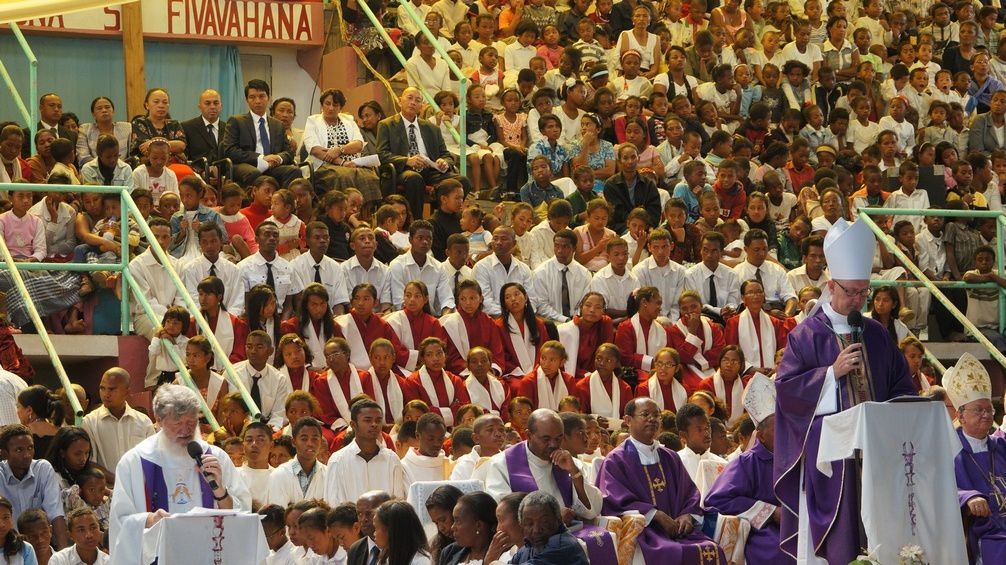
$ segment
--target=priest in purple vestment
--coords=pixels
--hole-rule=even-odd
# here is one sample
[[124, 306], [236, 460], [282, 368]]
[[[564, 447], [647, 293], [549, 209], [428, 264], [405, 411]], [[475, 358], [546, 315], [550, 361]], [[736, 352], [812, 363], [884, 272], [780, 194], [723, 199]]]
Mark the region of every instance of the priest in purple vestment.
[[961, 426], [958, 431], [963, 449], [955, 458], [955, 471], [960, 505], [969, 518], [968, 541], [970, 553], [976, 561], [979, 556], [984, 564], [1006, 563], [1006, 439], [989, 435], [992, 428], [995, 411], [991, 402], [992, 387], [988, 373], [979, 361], [966, 352], [952, 370], [945, 374], [944, 385], [951, 400], [958, 411]]
[[670, 563], [686, 565], [700, 565], [726, 563], [722, 550], [696, 527], [701, 521], [702, 510], [699, 505], [699, 494], [677, 454], [663, 447], [655, 440], [660, 424], [660, 410], [654, 401], [641, 396], [632, 400], [626, 405], [624, 420], [631, 436], [608, 454], [603, 463], [598, 478], [598, 485], [604, 497], [603, 514], [619, 516], [634, 513], [644, 516], [646, 527], [636, 540], [645, 563]]
[[861, 310], [868, 295], [876, 239], [862, 220], [851, 224], [840, 218], [826, 235], [824, 248], [831, 276], [819, 310], [804, 320], [789, 334], [785, 351], [776, 375], [777, 406], [775, 426], [774, 491], [783, 509], [780, 527], [780, 547], [789, 556], [812, 563], [847, 564], [859, 555], [861, 546], [858, 471], [853, 460], [833, 462], [830, 478], [816, 469], [822, 419], [826, 416], [868, 401], [886, 401], [899, 396], [916, 394], [905, 359], [884, 326], [871, 319], [863, 318], [861, 343], [853, 343], [849, 314]]
[[775, 407], [775, 385], [771, 379], [757, 373], [748, 384], [743, 397], [744, 407], [757, 427], [754, 445], [729, 464], [717, 478], [705, 497], [704, 505], [707, 512], [741, 517], [749, 522], [752, 528], [746, 542], [744, 556], [748, 565], [772, 565], [792, 563], [793, 559], [779, 549], [779, 523], [781, 515], [779, 504], [772, 487]]

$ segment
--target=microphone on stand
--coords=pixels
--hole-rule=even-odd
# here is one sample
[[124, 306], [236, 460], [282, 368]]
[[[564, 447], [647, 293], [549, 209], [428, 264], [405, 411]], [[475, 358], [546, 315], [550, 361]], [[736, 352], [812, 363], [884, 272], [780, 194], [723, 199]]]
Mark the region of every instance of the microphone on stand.
[[206, 480], [208, 485], [212, 491], [216, 491], [219, 487], [214, 478], [209, 473], [202, 469], [202, 460], [203, 450], [199, 443], [195, 441], [191, 441], [187, 446], [188, 453], [195, 461], [202, 474]]

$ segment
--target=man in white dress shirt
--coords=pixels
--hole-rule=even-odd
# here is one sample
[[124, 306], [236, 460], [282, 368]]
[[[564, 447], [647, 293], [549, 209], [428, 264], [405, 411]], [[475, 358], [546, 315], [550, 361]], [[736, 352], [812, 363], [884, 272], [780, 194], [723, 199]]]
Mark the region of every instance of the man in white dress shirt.
[[306, 288], [307, 284], [315, 283], [322, 284], [328, 293], [330, 306], [336, 315], [345, 313], [344, 304], [349, 303], [349, 293], [342, 275], [342, 268], [333, 258], [324, 255], [329, 246], [330, 233], [328, 227], [324, 223], [317, 221], [312, 221], [306, 227], [305, 235], [308, 247], [308, 253], [303, 253], [291, 261], [291, 266], [295, 274]]
[[[157, 319], [152, 321], [148, 318], [139, 304], [134, 299], [131, 305], [133, 326], [135, 333], [151, 340], [155, 329], [160, 325], [161, 319], [169, 307], [183, 304], [181, 294], [173, 283], [165, 268], [154, 253], [152, 247], [130, 260], [129, 269], [136, 283], [136, 291], [146, 297]], [[170, 226], [166, 220], [157, 217], [149, 219], [149, 226], [157, 242], [166, 253], [171, 241], [171, 233]], [[178, 260], [168, 255], [168, 260], [177, 273], [179, 269]]]
[[201, 225], [198, 231], [198, 238], [201, 254], [185, 264], [179, 273], [187, 290], [194, 300], [198, 302], [198, 284], [208, 276], [214, 276], [220, 279], [224, 285], [223, 305], [228, 313], [239, 316], [244, 312], [244, 292], [237, 266], [232, 262], [221, 256], [223, 244], [223, 234], [219, 225], [212, 223], [206, 223]]
[[351, 427], [355, 435], [353, 442], [332, 455], [329, 460], [325, 494], [325, 500], [331, 505], [354, 501], [366, 492], [382, 489], [395, 498], [405, 498], [410, 481], [397, 454], [383, 445], [382, 430], [384, 420], [382, 408], [373, 400], [359, 400], [351, 408]]
[[407, 283], [416, 280], [424, 282], [428, 289], [430, 306], [435, 314], [449, 313], [455, 306], [454, 297], [445, 271], [439, 262], [430, 254], [433, 238], [433, 226], [427, 220], [415, 220], [410, 226], [410, 251], [392, 260], [389, 268], [391, 300], [394, 309], [401, 309], [404, 296], [404, 288]]
[[570, 203], [564, 199], [556, 199], [549, 204], [546, 221], [540, 222], [530, 230], [530, 249], [521, 249], [521, 256], [531, 269], [535, 269], [553, 256], [553, 246], [554, 236], [561, 231], [569, 227], [573, 215]]
[[99, 385], [99, 394], [103, 404], [85, 416], [82, 421], [82, 426], [91, 439], [95, 462], [107, 470], [114, 470], [123, 454], [147, 437], [156, 433], [153, 424], [148, 416], [132, 408], [127, 401], [130, 390], [130, 374], [122, 367], [113, 367], [104, 373]]
[[627, 268], [628, 260], [628, 244], [624, 239], [615, 238], [607, 242], [606, 251], [610, 262], [594, 274], [590, 286], [590, 290], [601, 293], [606, 299], [606, 312], [616, 324], [626, 318], [628, 297], [641, 286], [635, 275]]
[[351, 290], [361, 283], [366, 282], [371, 284], [377, 289], [380, 305], [377, 310], [381, 312], [391, 311], [390, 268], [374, 256], [377, 245], [376, 238], [372, 229], [368, 227], [359, 227], [353, 231], [350, 240], [350, 247], [354, 253], [350, 258], [341, 264], [342, 272], [347, 290]]
[[650, 256], [633, 267], [632, 271], [641, 286], [652, 286], [658, 289], [663, 300], [663, 305], [661, 314], [673, 320], [679, 319], [678, 300], [685, 285], [685, 268], [678, 263], [670, 259], [673, 246], [671, 235], [667, 230], [659, 228], [651, 231], [647, 239], [647, 246]]
[[820, 236], [808, 236], [801, 243], [801, 251], [803, 264], [787, 273], [787, 279], [791, 289], [795, 293], [799, 293], [805, 286], [813, 286], [823, 291], [830, 277], [825, 268], [824, 239]]
[[500, 290], [505, 284], [513, 282], [520, 283], [526, 290], [530, 288], [532, 280], [531, 271], [526, 264], [513, 256], [513, 252], [516, 244], [516, 235], [513, 229], [507, 226], [502, 226], [493, 231], [493, 253], [478, 261], [473, 270], [474, 277], [481, 287], [483, 295], [483, 309], [489, 316], [497, 316], [501, 314]]
[[717, 232], [710, 231], [703, 235], [700, 249], [701, 261], [686, 270], [685, 288], [697, 292], [702, 300], [704, 313], [720, 323], [735, 312], [740, 301], [740, 282], [736, 272], [720, 263], [725, 243], [723, 236]]
[[273, 469], [269, 464], [270, 451], [273, 444], [271, 428], [265, 423], [253, 421], [246, 425], [242, 433], [242, 442], [244, 449], [244, 464], [237, 470], [251, 491], [254, 500], [261, 502], [268, 500], [270, 475]]
[[574, 261], [574, 255], [577, 243], [577, 236], [571, 229], [562, 229], [552, 237], [554, 256], [546, 260], [537, 267], [532, 274], [532, 285], [529, 291], [531, 301], [537, 314], [545, 318], [560, 322], [566, 322], [572, 319], [583, 296], [589, 289], [592, 276], [589, 271], [579, 263]]
[[256, 240], [260, 249], [237, 264], [243, 286], [242, 292], [246, 293], [258, 284], [266, 284], [275, 291], [277, 302], [277, 308], [279, 312], [292, 307], [295, 296], [303, 290], [304, 284], [295, 274], [289, 262], [278, 255], [279, 229], [273, 222], [264, 221], [256, 229]]
[[764, 311], [777, 318], [793, 317], [797, 311], [797, 296], [790, 286], [785, 268], [776, 263], [765, 260], [768, 255], [768, 236], [764, 230], [755, 228], [748, 231], [744, 237], [744, 244], [746, 260], [733, 268], [740, 282], [751, 280], [758, 280], [764, 289], [765, 297]]
[[292, 391], [292, 382], [269, 363], [273, 353], [272, 341], [266, 331], [256, 330], [249, 333], [246, 342], [247, 359], [234, 365], [235, 372], [249, 391], [253, 401], [257, 403], [262, 415], [273, 429], [281, 429], [285, 424], [285, 400]]

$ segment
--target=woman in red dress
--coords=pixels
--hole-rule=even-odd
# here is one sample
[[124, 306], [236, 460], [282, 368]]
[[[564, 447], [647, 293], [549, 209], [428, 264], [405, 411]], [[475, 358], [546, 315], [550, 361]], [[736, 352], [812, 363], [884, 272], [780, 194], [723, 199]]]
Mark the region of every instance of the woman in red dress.
[[500, 304], [504, 305], [501, 318], [495, 320], [504, 347], [503, 375], [519, 378], [532, 371], [538, 362], [540, 345], [548, 338], [546, 326], [542, 320], [536, 316], [525, 289], [520, 283], [506, 283], [500, 290]]
[[563, 345], [568, 356], [564, 367], [564, 371], [580, 379], [595, 369], [594, 363], [595, 351], [600, 344], [614, 342], [614, 328], [611, 318], [605, 314], [606, 300], [602, 294], [592, 291], [585, 294], [581, 300], [578, 315], [574, 315], [571, 321], [558, 325], [558, 338]]
[[445, 369], [446, 361], [446, 344], [437, 337], [428, 337], [419, 345], [419, 353], [422, 365], [418, 370], [410, 375], [408, 379], [412, 387], [423, 401], [434, 411], [438, 411], [448, 427], [454, 426], [454, 412], [460, 407], [471, 402], [465, 383], [461, 378]]
[[322, 284], [312, 283], [307, 286], [303, 292], [298, 315], [282, 322], [280, 327], [282, 334], [292, 333], [301, 337], [313, 360], [308, 366], [314, 371], [325, 368], [324, 355], [324, 346], [328, 339], [335, 336], [335, 326], [327, 290]]
[[453, 355], [448, 360], [448, 368], [457, 374], [465, 369], [465, 361], [472, 346], [480, 345], [488, 348], [492, 353], [494, 368], [498, 374], [502, 374], [502, 364], [504, 359], [503, 346], [498, 328], [490, 317], [482, 311], [483, 297], [480, 285], [475, 280], [464, 279], [457, 286], [457, 311], [441, 318], [441, 324], [448, 335], [452, 347], [448, 347], [448, 354]]

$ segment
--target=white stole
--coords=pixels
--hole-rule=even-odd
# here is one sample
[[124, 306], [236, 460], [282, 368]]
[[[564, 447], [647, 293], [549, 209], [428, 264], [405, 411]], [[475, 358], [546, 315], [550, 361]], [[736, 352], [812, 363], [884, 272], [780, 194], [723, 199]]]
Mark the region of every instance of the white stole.
[[416, 347], [416, 342], [408, 316], [404, 310], [401, 310], [390, 313], [384, 320], [390, 325], [404, 347], [409, 350], [409, 360], [403, 368], [405, 373], [415, 371], [418, 361], [418, 351]]
[[549, 386], [549, 380], [540, 367], [536, 368], [536, 379], [538, 408], [549, 408], [553, 410], [558, 411], [560, 401], [569, 394], [561, 372], [556, 378], [555, 386]]
[[535, 365], [535, 355], [536, 351], [535, 346], [531, 341], [530, 335], [531, 333], [530, 328], [525, 327], [522, 335], [520, 328], [516, 320], [511, 316], [507, 323], [507, 336], [511, 343], [519, 365], [509, 374], [517, 376], [522, 376], [532, 371]]
[[644, 337], [642, 328], [638, 313], [629, 319], [635, 334], [636, 349], [635, 353], [639, 354], [644, 356], [641, 369], [645, 371], [649, 371], [652, 364], [652, 357], [662, 348], [668, 345], [667, 334], [665, 329], [655, 320], [651, 321], [648, 335]]
[[313, 321], [309, 319], [303, 331], [305, 344], [312, 354], [313, 363], [318, 363], [317, 367], [325, 367], [324, 347], [326, 339], [316, 331]]
[[440, 320], [442, 326], [445, 330], [462, 358], [466, 358], [470, 348], [470, 344], [467, 329], [460, 314], [455, 312], [445, 316]]
[[[650, 398], [662, 409], [670, 409], [665, 403], [661, 385], [656, 376], [650, 376], [647, 382]], [[681, 383], [676, 379], [672, 379], [671, 385], [671, 389], [675, 411], [679, 409], [687, 402], [688, 396], [687, 392]]]
[[447, 406], [436, 406], [439, 402], [439, 398], [432, 379], [425, 365], [419, 369], [420, 382], [431, 401], [430, 409], [438, 409], [445, 422], [448, 427], [452, 426], [454, 418], [450, 406], [453, 402], [455, 398], [455, 390], [453, 382], [448, 378], [446, 369], [442, 370], [441, 375], [445, 388], [448, 399]]
[[[224, 383], [227, 382], [222, 375], [211, 370], [206, 392], [205, 399], [207, 405], [212, 411]], [[186, 385], [179, 374], [176, 378], [173, 384], [182, 385]]]
[[[709, 321], [704, 317], [700, 317], [700, 321], [703, 329], [702, 346], [694, 359], [695, 363], [691, 366], [697, 368], [699, 373], [705, 373], [710, 370], [710, 366], [703, 353], [712, 348], [713, 344], [712, 329]], [[680, 319], [674, 324], [686, 338], [691, 335], [686, 324]]]
[[[298, 390], [305, 391], [305, 392], [309, 391], [311, 380], [310, 372], [308, 370], [305, 366], [301, 386]], [[290, 375], [289, 367], [285, 365], [277, 370], [290, 381], [292, 387], [292, 379]]]
[[[394, 422], [397, 418], [402, 413], [404, 405], [403, 393], [397, 377], [392, 372], [389, 376], [387, 388], [387, 404], [390, 408], [391, 413], [385, 415], [386, 422]], [[370, 374], [376, 402], [384, 409], [385, 405], [385, 392], [382, 388], [381, 384], [372, 366], [368, 372]]]
[[347, 341], [350, 347], [351, 352], [350, 361], [352, 365], [363, 366], [369, 366], [370, 362], [369, 357], [369, 352], [364, 341], [358, 325], [352, 314], [345, 314], [335, 318], [336, 323], [340, 326], [344, 337]]
[[[739, 374], [734, 381], [730, 393], [731, 406], [728, 418], [731, 421], [742, 415], [744, 411], [743, 400], [744, 385]], [[718, 369], [714, 374], [712, 378], [715, 394], [717, 398], [726, 399], [727, 395], [725, 388], [725, 382]]]
[[329, 369], [326, 379], [331, 396], [340, 416], [332, 424], [332, 430], [339, 430], [348, 426], [348, 422], [344, 419], [350, 416], [350, 411], [349, 400], [363, 392], [362, 384], [356, 367], [352, 364], [349, 365], [349, 386], [350, 394], [349, 398], [346, 397], [338, 380], [331, 369]]
[[612, 375], [612, 391], [610, 397], [605, 389], [603, 382], [598, 372], [594, 371], [589, 375], [590, 407], [592, 413], [602, 416], [612, 421], [617, 421], [621, 420], [620, 410], [621, 406], [620, 399], [620, 390], [618, 378]]
[[771, 369], [775, 367], [774, 357], [777, 349], [776, 345], [775, 330], [769, 315], [763, 311], [759, 311], [759, 331], [761, 340], [759, 341], [749, 309], [745, 309], [740, 315], [738, 322], [738, 340], [742, 351], [749, 365]]
[[465, 381], [465, 385], [470, 397], [472, 403], [483, 407], [488, 410], [491, 414], [499, 416], [500, 411], [494, 407], [504, 408], [503, 403], [505, 399], [505, 391], [502, 383], [491, 375], [488, 377], [489, 385], [488, 391], [474, 376], [469, 376]]
[[[213, 330], [213, 333], [220, 345], [222, 350], [226, 352], [230, 355], [233, 351], [234, 345], [234, 338], [233, 321], [230, 314], [225, 310], [221, 309], [218, 314], [216, 326]], [[211, 368], [218, 371], [224, 370], [224, 362], [214, 356], [214, 360]], [[197, 335], [202, 333], [197, 324]]]
[[571, 320], [557, 325], [557, 331], [559, 340], [566, 350], [567, 358], [564, 368], [565, 372], [571, 375], [576, 375], [576, 370], [577, 364], [580, 333], [579, 327]]

